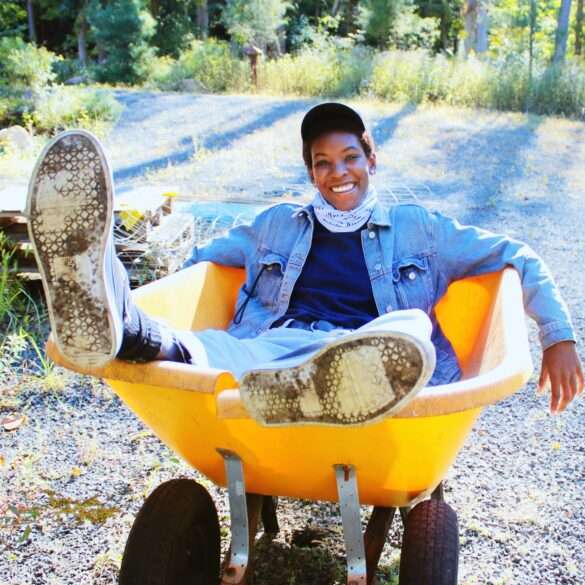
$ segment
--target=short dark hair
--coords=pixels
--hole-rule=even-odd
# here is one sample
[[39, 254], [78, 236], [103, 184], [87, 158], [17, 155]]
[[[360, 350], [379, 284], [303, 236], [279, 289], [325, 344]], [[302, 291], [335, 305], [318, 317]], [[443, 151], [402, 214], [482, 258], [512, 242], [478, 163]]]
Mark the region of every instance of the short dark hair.
[[[362, 133], [354, 132], [347, 130], [349, 133], [353, 134], [358, 138], [359, 142], [362, 147], [367, 158], [369, 158], [375, 151], [375, 144], [373, 138], [369, 132], [365, 129]], [[316, 135], [308, 140], [303, 140], [302, 151], [302, 155], [309, 174], [311, 174], [312, 168], [312, 157], [311, 152], [312, 142], [321, 135]], [[346, 131], [346, 130], [340, 128], [339, 131]], [[328, 132], [335, 131], [336, 130], [331, 130]]]

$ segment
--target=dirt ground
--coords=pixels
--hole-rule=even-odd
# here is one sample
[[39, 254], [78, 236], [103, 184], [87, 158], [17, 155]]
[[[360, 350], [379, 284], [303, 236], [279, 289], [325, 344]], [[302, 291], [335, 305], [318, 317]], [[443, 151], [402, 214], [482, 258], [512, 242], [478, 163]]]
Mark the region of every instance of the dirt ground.
[[[192, 473], [146, 430], [107, 389], [83, 379], [63, 378], [63, 388], [15, 387], [2, 389], [0, 410], [20, 409], [29, 421], [15, 431], [0, 431], [0, 500], [5, 503], [0, 524], [0, 585], [87, 583], [103, 585], [115, 582], [120, 556], [133, 518], [145, 496], [163, 480]], [[374, 181], [383, 200], [417, 200], [466, 222], [514, 236], [530, 244], [548, 263], [572, 312], [579, 339], [585, 334], [585, 229], [585, 123], [504, 113], [380, 104], [356, 101], [373, 133], [378, 147], [378, 171]], [[540, 356], [535, 328], [530, 327], [536, 373], [526, 388], [510, 398], [484, 410], [446, 479], [446, 499], [458, 511], [461, 537], [460, 584], [578, 585], [585, 582], [585, 446], [585, 402], [582, 398], [564, 416], [550, 417], [546, 399], [535, 396], [534, 387]], [[146, 184], [176, 189], [184, 200], [230, 199], [275, 202], [287, 198], [304, 201], [310, 193], [300, 153], [299, 126], [303, 113], [314, 101], [235, 96], [207, 96], [117, 92], [126, 111], [105, 142], [113, 162], [117, 188], [122, 192]], [[334, 505], [284, 500], [279, 514], [283, 531], [275, 541], [260, 541], [256, 585], [308, 584], [325, 585], [343, 582], [343, 551], [339, 517]], [[402, 528], [396, 519], [381, 564], [380, 583], [395, 583]], [[225, 493], [206, 483], [218, 504], [224, 538], [229, 524]], [[308, 526], [320, 529], [315, 547], [299, 546], [298, 534]], [[85, 516], [72, 504], [96, 497], [96, 515]], [[0, 176], [0, 186], [24, 179]]]

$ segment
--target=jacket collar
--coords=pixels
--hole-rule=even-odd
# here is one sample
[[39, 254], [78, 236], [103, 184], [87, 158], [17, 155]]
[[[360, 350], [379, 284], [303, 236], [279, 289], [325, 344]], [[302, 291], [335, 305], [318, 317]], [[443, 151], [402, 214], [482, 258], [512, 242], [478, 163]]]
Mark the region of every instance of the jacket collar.
[[[382, 205], [378, 200], [374, 207], [371, 215], [366, 225], [369, 226], [391, 227], [391, 222], [389, 216], [389, 210]], [[293, 212], [292, 217], [295, 218], [299, 216], [305, 216], [312, 221], [315, 219], [314, 209], [312, 203], [308, 203]]]

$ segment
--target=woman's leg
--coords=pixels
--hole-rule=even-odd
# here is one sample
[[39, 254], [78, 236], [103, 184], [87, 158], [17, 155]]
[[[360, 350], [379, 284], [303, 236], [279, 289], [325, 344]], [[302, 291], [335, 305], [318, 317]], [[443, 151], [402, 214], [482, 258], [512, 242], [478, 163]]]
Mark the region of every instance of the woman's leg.
[[171, 334], [141, 311], [132, 303], [126, 270], [115, 254], [113, 239], [113, 191], [111, 171], [101, 145], [91, 134], [81, 131], [71, 131], [60, 135], [49, 143], [39, 158], [30, 181], [27, 206], [30, 234], [43, 282], [54, 339], [62, 355], [73, 362], [86, 367], [100, 366], [117, 357], [135, 361], [146, 361], [156, 359], [173, 359], [180, 362], [184, 357], [179, 344], [174, 343]]

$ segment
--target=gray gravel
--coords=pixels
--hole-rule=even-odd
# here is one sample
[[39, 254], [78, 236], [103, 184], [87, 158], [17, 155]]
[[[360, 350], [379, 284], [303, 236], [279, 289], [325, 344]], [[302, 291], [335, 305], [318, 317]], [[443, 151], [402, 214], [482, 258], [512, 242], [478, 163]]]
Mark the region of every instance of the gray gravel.
[[[51, 390], [47, 382], [23, 382], [0, 389], [0, 413], [15, 410], [27, 414], [27, 422], [14, 432], [0, 431], [0, 583], [4, 585], [115, 583], [123, 546], [134, 517], [145, 496], [161, 482], [172, 477], [198, 477], [146, 431], [138, 420], [101, 383], [63, 373], [64, 379]], [[533, 245], [551, 266], [574, 316], [577, 332], [583, 338], [585, 328], [582, 267], [585, 263], [585, 233], [580, 224], [585, 214], [585, 123], [497, 113], [360, 104], [379, 143], [377, 185], [384, 198], [419, 199], [463, 220], [513, 235]], [[461, 538], [460, 584], [576, 585], [585, 583], [585, 405], [582, 399], [561, 417], [549, 416], [546, 398], [534, 396], [534, 380], [515, 396], [484, 410], [446, 479], [446, 498], [458, 512]], [[128, 109], [106, 142], [113, 158], [119, 189], [129, 189], [144, 183], [177, 186], [185, 199], [219, 197], [279, 200], [284, 197], [302, 200], [305, 187], [297, 128], [309, 101], [243, 97], [186, 96], [127, 92], [118, 95]], [[343, 550], [339, 519], [334, 505], [284, 500], [280, 509], [281, 535], [273, 542], [262, 539], [258, 557], [257, 585], [295, 583], [324, 585], [343, 582]], [[400, 521], [396, 519], [381, 564], [380, 583], [394, 583], [401, 535]], [[290, 544], [306, 526], [322, 528], [316, 548], [301, 548]], [[203, 481], [215, 498], [225, 532], [228, 515], [224, 492]], [[531, 327], [535, 366], [540, 360], [535, 329]]]

